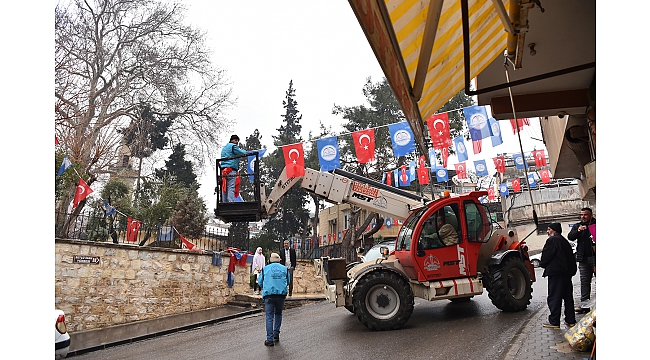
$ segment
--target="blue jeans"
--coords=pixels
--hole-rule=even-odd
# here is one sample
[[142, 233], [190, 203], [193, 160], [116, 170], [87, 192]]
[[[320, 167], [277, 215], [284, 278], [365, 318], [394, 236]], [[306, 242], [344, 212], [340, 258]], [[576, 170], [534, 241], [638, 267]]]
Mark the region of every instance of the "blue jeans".
[[272, 342], [274, 341], [274, 334], [279, 335], [282, 321], [282, 313], [285, 301], [285, 297], [264, 297], [264, 302], [266, 317], [266, 331], [267, 341]]
[[234, 175], [235, 173], [234, 172], [226, 176], [226, 194], [222, 200], [224, 202], [235, 202], [235, 194], [234, 196], [235, 190], [236, 176]]

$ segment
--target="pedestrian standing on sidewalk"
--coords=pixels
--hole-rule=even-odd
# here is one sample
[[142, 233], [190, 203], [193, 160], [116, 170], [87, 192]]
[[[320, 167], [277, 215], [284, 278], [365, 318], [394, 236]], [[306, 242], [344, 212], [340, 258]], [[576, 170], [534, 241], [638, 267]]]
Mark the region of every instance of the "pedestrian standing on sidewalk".
[[289, 280], [289, 274], [287, 269], [281, 262], [280, 256], [276, 253], [271, 253], [270, 258], [270, 264], [262, 268], [262, 270], [258, 278], [258, 283], [261, 287], [266, 317], [266, 339], [264, 343], [265, 346], [274, 346], [274, 343], [279, 341], [280, 328], [282, 323], [282, 313], [287, 293], [287, 287]]
[[591, 288], [591, 284], [594, 272], [595, 262], [595, 245], [592, 239], [591, 233], [588, 226], [595, 224], [597, 220], [593, 217], [592, 208], [586, 207], [581, 209], [580, 214], [580, 223], [574, 225], [568, 234], [568, 240], [577, 240], [575, 257], [577, 262], [580, 273], [581, 292], [580, 303], [576, 306], [575, 311], [580, 312], [587, 312], [590, 310], [587, 303], [590, 299]]
[[550, 312], [547, 322], [542, 327], [559, 329], [562, 310], [562, 302], [564, 302], [564, 307], [565, 323], [568, 328], [573, 327], [576, 322], [574, 307], [572, 277], [577, 273], [577, 266], [573, 256], [573, 252], [570, 243], [561, 235], [562, 229], [560, 223], [550, 223], [547, 229], [548, 238], [543, 248], [540, 267], [544, 268], [543, 277], [548, 277], [548, 289], [547, 302]]
[[255, 295], [258, 295], [260, 293], [259, 288], [259, 284], [258, 286], [257, 280], [262, 269], [265, 265], [265, 258], [262, 252], [262, 248], [258, 247], [255, 252], [252, 263], [251, 268], [252, 273], [255, 275], [254, 290]]
[[286, 266], [289, 272], [290, 279], [288, 287], [289, 296], [292, 296], [293, 286], [293, 273], [296, 267], [296, 253], [295, 249], [291, 248], [288, 240], [284, 240], [284, 248], [280, 251], [280, 255], [282, 262], [282, 264]]

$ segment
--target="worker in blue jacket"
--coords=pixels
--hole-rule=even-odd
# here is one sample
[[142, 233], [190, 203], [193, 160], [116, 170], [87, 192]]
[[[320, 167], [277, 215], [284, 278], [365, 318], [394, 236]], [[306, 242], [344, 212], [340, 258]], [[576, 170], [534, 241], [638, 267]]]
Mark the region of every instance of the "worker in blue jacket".
[[[226, 192], [225, 196], [222, 197], [222, 202], [234, 202], [236, 197], [239, 195], [239, 185], [240, 179], [237, 173], [238, 171], [240, 158], [225, 160], [220, 163], [221, 173], [223, 177], [222, 180], [222, 191]], [[241, 155], [245, 155], [248, 153], [238, 147], [239, 141], [239, 137], [236, 135], [232, 135], [228, 144], [223, 147], [221, 154], [221, 158], [226, 158]]]
[[262, 289], [266, 318], [266, 339], [264, 343], [265, 346], [274, 346], [274, 343], [279, 341], [279, 337], [282, 320], [282, 313], [287, 293], [287, 288], [289, 280], [289, 274], [287, 268], [281, 264], [281, 257], [276, 253], [270, 254], [270, 264], [263, 267], [261, 272], [258, 276], [258, 284]]

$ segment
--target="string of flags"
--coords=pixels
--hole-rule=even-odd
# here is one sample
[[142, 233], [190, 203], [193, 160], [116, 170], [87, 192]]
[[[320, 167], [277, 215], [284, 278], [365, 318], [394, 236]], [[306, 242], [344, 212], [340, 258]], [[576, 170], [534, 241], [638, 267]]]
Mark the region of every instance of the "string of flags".
[[[416, 179], [421, 185], [429, 184], [429, 172], [435, 173], [437, 182], [449, 182], [449, 174], [447, 169], [449, 153], [448, 148], [453, 145], [459, 162], [453, 165], [458, 179], [467, 179], [469, 154], [462, 135], [451, 140], [448, 112], [433, 114], [425, 121], [433, 146], [428, 152], [430, 164], [426, 166], [425, 157], [421, 156], [415, 161], [396, 169], [383, 172], [381, 182], [391, 186], [409, 187]], [[488, 116], [486, 106], [472, 106], [452, 111], [463, 110], [472, 143], [472, 150], [475, 155], [481, 153], [483, 140], [489, 137], [493, 147], [503, 144], [503, 140], [499, 121]], [[416, 149], [413, 132], [406, 121], [387, 125], [390, 135], [394, 156], [399, 157], [414, 153]], [[339, 146], [337, 135], [315, 140], [321, 171], [330, 171], [341, 167]], [[357, 162], [363, 164], [375, 161], [375, 128], [355, 131], [351, 133]], [[296, 177], [304, 175], [304, 151], [303, 142], [281, 146], [288, 177]], [[524, 126], [530, 126], [529, 118], [509, 119], [513, 134], [523, 130]], [[478, 176], [489, 176], [486, 159], [473, 161], [475, 171]], [[532, 155], [538, 168], [546, 165], [544, 150], [533, 150]], [[498, 173], [505, 173], [505, 156], [499, 156], [492, 159]], [[521, 154], [513, 154], [512, 157], [517, 169], [525, 169], [524, 160]], [[546, 168], [539, 171], [543, 183], [550, 182], [550, 173]], [[249, 155], [249, 174], [253, 172], [252, 163], [256, 157]], [[442, 166], [437, 163], [436, 153], [440, 154]], [[266, 149], [260, 149], [260, 158]]]
[[[73, 166], [67, 155], [64, 155], [64, 158], [58, 171], [56, 177], [63, 175], [71, 167], [79, 177], [78, 183], [72, 203], [71, 202], [72, 209], [76, 208], [82, 200], [89, 196], [93, 191]], [[127, 228], [125, 241], [128, 243], [137, 243], [138, 238], [138, 234], [143, 223], [142, 221], [131, 217], [119, 211], [104, 199], [101, 199], [106, 216], [110, 216], [118, 213], [127, 217]], [[186, 239], [172, 226], [168, 229], [164, 227], [166, 230], [159, 235], [159, 239], [170, 241], [173, 239], [173, 231], [179, 235], [183, 247], [191, 251], [203, 251], [200, 249], [196, 248], [195, 244]], [[60, 144], [58, 139], [55, 135], [55, 146]]]

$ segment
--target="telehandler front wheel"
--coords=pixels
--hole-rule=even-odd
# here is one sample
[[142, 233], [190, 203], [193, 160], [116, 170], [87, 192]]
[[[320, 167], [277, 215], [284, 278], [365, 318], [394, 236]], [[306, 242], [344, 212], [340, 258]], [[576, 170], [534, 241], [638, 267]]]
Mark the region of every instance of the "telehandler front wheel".
[[360, 321], [367, 327], [372, 330], [390, 330], [397, 329], [406, 323], [413, 311], [414, 299], [411, 288], [407, 281], [397, 274], [390, 271], [374, 271], [364, 275], [360, 280], [355, 287], [353, 294], [353, 301], [355, 313]]
[[532, 282], [527, 267], [516, 257], [512, 256], [503, 260], [501, 264], [490, 267], [485, 279], [484, 284], [488, 292], [488, 295], [494, 305], [502, 311], [510, 312], [521, 311], [527, 308], [530, 303], [532, 296]]

